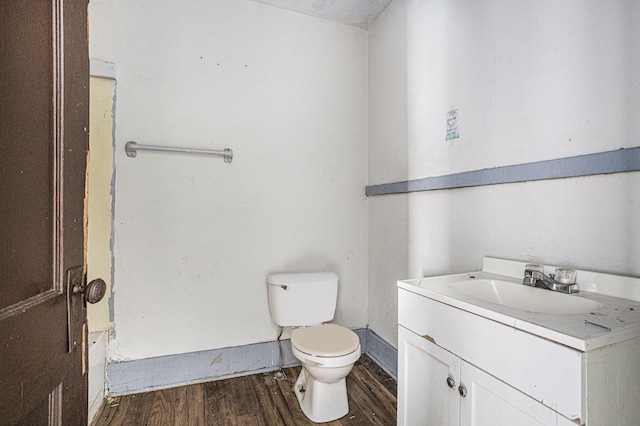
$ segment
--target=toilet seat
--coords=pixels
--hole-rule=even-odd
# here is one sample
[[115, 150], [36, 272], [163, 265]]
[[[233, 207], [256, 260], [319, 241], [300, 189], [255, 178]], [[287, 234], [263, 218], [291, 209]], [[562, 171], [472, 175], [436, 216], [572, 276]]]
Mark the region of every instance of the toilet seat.
[[334, 324], [326, 324], [321, 326], [307, 327], [294, 329], [291, 336], [292, 352], [301, 362], [313, 362], [321, 366], [332, 368], [342, 367], [352, 364], [360, 358], [361, 350], [359, 339], [356, 333], [344, 327]]
[[291, 338], [292, 344], [300, 351], [310, 355], [325, 357], [336, 357], [346, 355], [355, 351], [360, 343], [357, 334], [347, 328], [334, 324], [325, 324], [321, 326], [298, 328], [293, 330]]

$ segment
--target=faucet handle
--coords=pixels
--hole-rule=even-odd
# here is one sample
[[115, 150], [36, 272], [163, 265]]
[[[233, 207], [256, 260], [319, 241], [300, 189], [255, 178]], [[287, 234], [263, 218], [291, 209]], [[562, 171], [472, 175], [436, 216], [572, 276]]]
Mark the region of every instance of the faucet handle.
[[543, 270], [543, 266], [534, 264], [526, 264], [525, 266], [523, 284], [533, 286], [535, 286], [536, 279], [538, 279]]
[[577, 275], [577, 271], [575, 269], [561, 268], [557, 268], [556, 270], [557, 278], [557, 282], [564, 284], [575, 284]]
[[525, 267], [525, 272], [528, 271], [535, 271], [539, 272], [544, 273], [544, 267], [543, 265], [535, 264], [526, 264]]
[[537, 278], [541, 277], [544, 273], [544, 268], [542, 265], [534, 264], [526, 264], [524, 274], [525, 278], [533, 278], [531, 277]]

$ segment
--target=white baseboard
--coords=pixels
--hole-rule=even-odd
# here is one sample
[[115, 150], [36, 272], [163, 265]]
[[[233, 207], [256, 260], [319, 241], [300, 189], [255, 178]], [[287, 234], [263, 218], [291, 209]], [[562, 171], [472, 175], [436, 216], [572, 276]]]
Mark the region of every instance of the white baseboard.
[[89, 358], [88, 381], [88, 419], [90, 424], [97, 413], [105, 397], [106, 381], [106, 340], [107, 331], [98, 331], [89, 333]]

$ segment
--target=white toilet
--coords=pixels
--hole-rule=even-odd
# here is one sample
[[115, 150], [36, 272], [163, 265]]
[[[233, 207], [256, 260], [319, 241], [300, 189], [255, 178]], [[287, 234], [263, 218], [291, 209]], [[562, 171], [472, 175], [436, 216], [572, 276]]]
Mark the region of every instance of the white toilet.
[[281, 327], [297, 327], [291, 333], [291, 342], [293, 355], [302, 362], [302, 370], [294, 386], [294, 390], [303, 412], [311, 420], [318, 423], [332, 421], [346, 415], [349, 411], [346, 384], [346, 377], [361, 354], [359, 338], [353, 331], [335, 324], [322, 324], [333, 319], [335, 312], [337, 296], [338, 278], [336, 274], [328, 272], [310, 273], [273, 274], [267, 277], [270, 310], [273, 321]]

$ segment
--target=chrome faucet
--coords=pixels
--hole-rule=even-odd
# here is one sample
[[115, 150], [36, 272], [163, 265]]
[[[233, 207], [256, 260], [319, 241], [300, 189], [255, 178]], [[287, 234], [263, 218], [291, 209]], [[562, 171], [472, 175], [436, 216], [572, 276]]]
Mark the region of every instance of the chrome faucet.
[[556, 270], [556, 272], [561, 271], [573, 271], [573, 280], [563, 279], [560, 282], [555, 279], [556, 274], [550, 274], [548, 275], [544, 274], [542, 266], [538, 265], [527, 264], [525, 267], [523, 284], [527, 285], [570, 294], [577, 293], [579, 292], [579, 288], [578, 284], [575, 284], [575, 270]]

